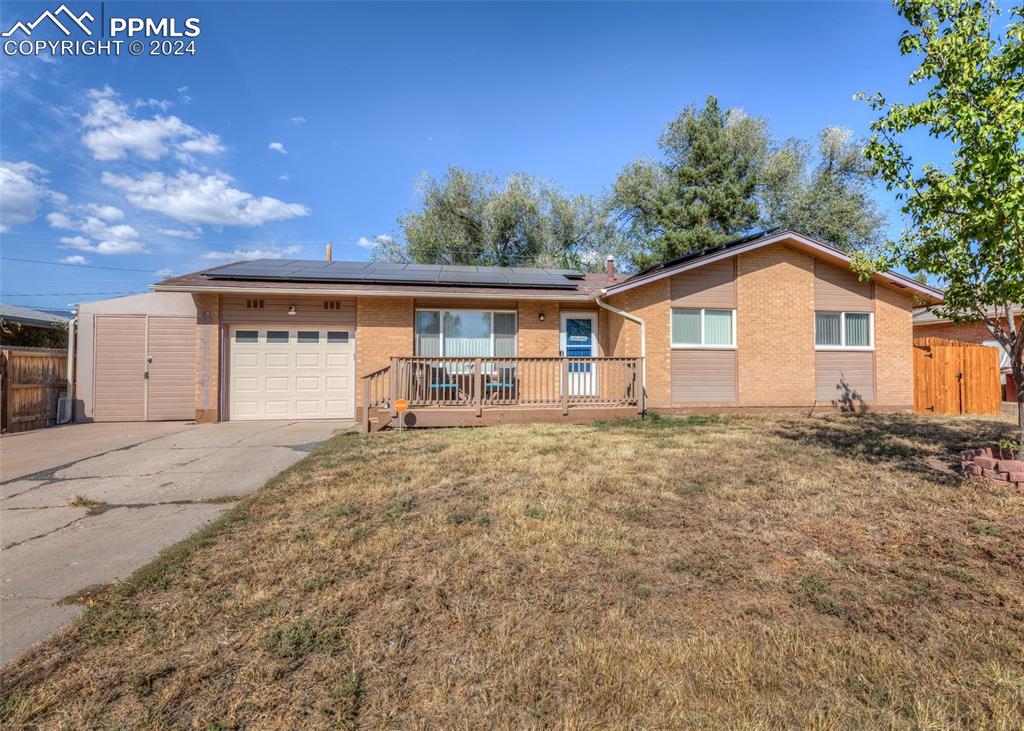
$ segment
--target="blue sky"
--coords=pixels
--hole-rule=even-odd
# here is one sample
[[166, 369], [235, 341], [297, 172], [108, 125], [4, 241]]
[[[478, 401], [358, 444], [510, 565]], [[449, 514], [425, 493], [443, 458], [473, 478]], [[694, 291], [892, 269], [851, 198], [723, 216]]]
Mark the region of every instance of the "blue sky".
[[[769, 119], [776, 137], [813, 137], [825, 125], [841, 125], [865, 136], [873, 113], [851, 97], [859, 90], [877, 90], [905, 99], [911, 63], [896, 52], [903, 23], [886, 3], [543, 3], [105, 3], [106, 16], [200, 17], [202, 30], [195, 57], [66, 58], [55, 61], [0, 57], [0, 159], [4, 160], [2, 300], [45, 308], [105, 297], [78, 293], [140, 292], [161, 274], [188, 272], [254, 253], [320, 259], [329, 240], [338, 259], [366, 259], [370, 251], [359, 242], [397, 233], [396, 217], [414, 204], [414, 185], [423, 171], [441, 175], [449, 164], [498, 173], [521, 171], [555, 181], [572, 192], [601, 193], [626, 163], [654, 153], [661, 129], [682, 107], [715, 93], [723, 103]], [[58, 4], [3, 2], [0, 23], [4, 30]], [[15, 262], [11, 258], [77, 262], [132, 271]], [[70, 9], [100, 16], [99, 3], [68, 1]], [[891, 196], [880, 190], [880, 201], [894, 211]], [[933, 149], [921, 141], [919, 156]]]

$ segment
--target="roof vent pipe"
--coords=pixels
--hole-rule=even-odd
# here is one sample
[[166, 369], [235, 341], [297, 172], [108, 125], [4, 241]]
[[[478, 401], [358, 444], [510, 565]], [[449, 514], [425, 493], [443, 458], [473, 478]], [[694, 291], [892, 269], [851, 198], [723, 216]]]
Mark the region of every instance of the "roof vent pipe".
[[332, 245], [329, 241], [326, 245], [326, 259], [328, 262], [332, 262]]

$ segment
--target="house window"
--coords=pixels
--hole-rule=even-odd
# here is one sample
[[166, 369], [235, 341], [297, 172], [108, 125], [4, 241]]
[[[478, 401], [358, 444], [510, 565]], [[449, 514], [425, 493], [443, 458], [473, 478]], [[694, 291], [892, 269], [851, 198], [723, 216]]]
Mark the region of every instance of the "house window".
[[726, 309], [671, 308], [671, 344], [673, 348], [735, 348], [735, 310]]
[[342, 302], [338, 300], [328, 300], [324, 302], [324, 310], [342, 310]]
[[517, 330], [516, 313], [512, 312], [477, 310], [420, 310], [416, 312], [414, 340], [415, 355], [430, 357], [515, 357], [517, 348], [516, 338]]
[[873, 313], [853, 312], [815, 312], [815, 344], [818, 349], [871, 349], [873, 345]]
[[264, 309], [264, 300], [260, 299], [246, 299], [246, 309]]

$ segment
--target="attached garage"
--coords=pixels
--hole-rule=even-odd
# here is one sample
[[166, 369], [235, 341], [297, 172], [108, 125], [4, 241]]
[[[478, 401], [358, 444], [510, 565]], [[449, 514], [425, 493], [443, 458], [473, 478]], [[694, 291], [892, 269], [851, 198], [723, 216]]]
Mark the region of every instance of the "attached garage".
[[347, 419], [355, 417], [355, 343], [350, 330], [337, 326], [232, 325], [229, 329], [229, 378], [228, 411], [230, 420], [343, 418]]

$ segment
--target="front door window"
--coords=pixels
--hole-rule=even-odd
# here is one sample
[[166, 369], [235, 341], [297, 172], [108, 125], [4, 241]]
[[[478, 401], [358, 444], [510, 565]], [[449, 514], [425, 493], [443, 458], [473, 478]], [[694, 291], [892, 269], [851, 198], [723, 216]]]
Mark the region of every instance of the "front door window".
[[578, 315], [562, 314], [562, 351], [564, 356], [570, 359], [568, 365], [568, 379], [569, 395], [575, 396], [597, 395], [597, 383], [596, 364], [589, 360], [597, 355], [596, 340], [596, 314], [584, 314]]

